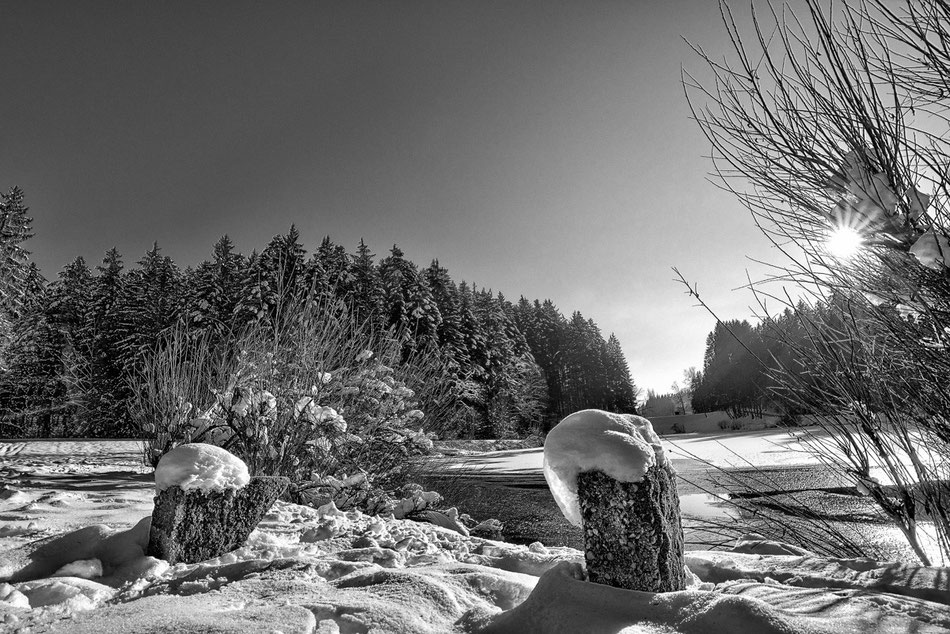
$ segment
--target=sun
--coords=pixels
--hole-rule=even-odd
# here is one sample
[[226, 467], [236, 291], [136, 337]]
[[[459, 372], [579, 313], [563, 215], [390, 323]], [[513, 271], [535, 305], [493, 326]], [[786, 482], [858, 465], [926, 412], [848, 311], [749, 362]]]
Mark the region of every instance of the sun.
[[846, 226], [838, 226], [829, 233], [826, 244], [829, 253], [837, 258], [848, 259], [856, 254], [863, 244], [863, 238], [861, 234], [853, 228]]

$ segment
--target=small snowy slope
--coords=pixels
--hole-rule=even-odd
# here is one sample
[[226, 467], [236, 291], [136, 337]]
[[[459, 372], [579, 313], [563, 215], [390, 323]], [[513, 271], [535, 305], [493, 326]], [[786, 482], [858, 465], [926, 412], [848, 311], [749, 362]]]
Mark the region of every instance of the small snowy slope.
[[721, 584], [712, 591], [700, 589], [658, 594], [608, 588], [580, 580], [581, 573], [579, 565], [564, 563], [542, 576], [530, 597], [517, 607], [488, 621], [481, 631], [496, 634], [513, 634], [517, 632], [623, 632], [643, 634], [696, 633], [817, 634], [868, 633], [946, 633], [950, 627], [950, 607], [929, 602], [856, 591], [832, 591], [784, 586], [773, 581], [765, 583], [739, 582]]
[[[688, 591], [659, 595], [620, 590], [581, 581], [583, 553], [572, 549], [513, 545], [463, 535], [435, 525], [340, 511], [331, 505], [316, 509], [278, 501], [242, 548], [207, 562], [173, 565], [144, 555], [153, 484], [131, 467], [124, 478], [104, 465], [114, 464], [114, 454], [92, 469], [58, 474], [66, 479], [46, 479], [41, 465], [15, 464], [19, 479], [0, 496], [0, 527], [29, 520], [41, 528], [32, 534], [0, 534], [0, 630], [102, 634], [196, 632], [409, 632], [604, 633], [791, 632], [840, 634], [846, 632], [947, 632], [950, 628], [948, 569], [876, 564], [858, 560], [828, 560], [807, 555], [758, 555], [718, 552], [689, 552], [688, 564], [696, 574]], [[774, 552], [796, 552], [787, 546], [771, 544]], [[7, 467], [18, 459], [8, 451]]]
[[823, 558], [814, 556], [764, 555], [702, 551], [693, 551], [686, 554], [686, 565], [696, 574], [706, 580], [718, 583], [741, 580], [754, 580], [763, 582], [773, 579], [787, 585], [810, 588], [838, 588], [891, 593], [938, 603], [950, 606], [950, 576], [947, 568], [915, 566], [897, 562], [877, 562], [872, 560]]

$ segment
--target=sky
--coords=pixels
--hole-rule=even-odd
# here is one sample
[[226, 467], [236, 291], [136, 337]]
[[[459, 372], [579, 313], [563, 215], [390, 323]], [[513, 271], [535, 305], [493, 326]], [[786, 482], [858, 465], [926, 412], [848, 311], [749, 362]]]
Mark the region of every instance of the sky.
[[702, 64], [682, 38], [724, 55], [728, 49], [716, 2], [710, 0], [516, 1], [100, 2], [5, 1], [0, 6], [0, 188], [24, 188], [36, 236], [25, 245], [48, 279], [79, 255], [93, 266], [115, 245], [130, 266], [155, 242], [182, 267], [207, 259], [217, 239], [226, 233], [245, 254], [296, 225], [310, 251], [327, 235], [353, 252], [361, 237], [381, 259], [395, 243], [421, 267], [436, 258], [459, 280], [517, 297], [550, 298], [567, 317], [577, 309], [620, 340], [637, 387], [665, 392], [689, 365], [701, 368], [706, 338], [715, 322], [673, 278], [677, 266], [722, 318], [752, 318], [754, 297], [739, 288], [764, 270], [751, 260], [782, 261], [736, 200], [709, 181], [708, 145], [690, 114], [681, 83], [681, 66], [701, 72]]

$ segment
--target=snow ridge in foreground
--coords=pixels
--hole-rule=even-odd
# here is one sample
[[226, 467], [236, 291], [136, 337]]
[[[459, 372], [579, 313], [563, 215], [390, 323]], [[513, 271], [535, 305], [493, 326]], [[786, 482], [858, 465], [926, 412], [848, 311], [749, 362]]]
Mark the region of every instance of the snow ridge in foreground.
[[[687, 564], [695, 575], [689, 590], [660, 595], [621, 590], [582, 581], [582, 553], [572, 549], [514, 545], [467, 536], [429, 524], [343, 512], [330, 505], [319, 509], [278, 502], [241, 549], [199, 564], [172, 566], [144, 555], [152, 487], [131, 469], [126, 481], [110, 480], [115, 471], [94, 471], [84, 475], [86, 487], [75, 491], [58, 488], [61, 478], [43, 478], [42, 469], [32, 467], [23, 484], [0, 494], [0, 631], [68, 632], [87, 633], [214, 631], [222, 632], [658, 632], [950, 632], [950, 570], [817, 557], [808, 554], [774, 555], [703, 551], [687, 553]], [[781, 545], [766, 545], [774, 553]]]

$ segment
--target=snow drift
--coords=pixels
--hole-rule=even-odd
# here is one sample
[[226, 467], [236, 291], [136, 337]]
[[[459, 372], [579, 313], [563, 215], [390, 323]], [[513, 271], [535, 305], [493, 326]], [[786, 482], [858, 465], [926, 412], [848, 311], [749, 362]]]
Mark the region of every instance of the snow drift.
[[[65, 479], [39, 462], [13, 464], [21, 476], [0, 500], [0, 629], [106, 634], [124, 632], [519, 632], [829, 632], [947, 632], [950, 628], [950, 570], [861, 560], [823, 559], [804, 553], [780, 555], [701, 551], [687, 553], [687, 565], [696, 574], [688, 591], [656, 594], [620, 590], [583, 581], [582, 553], [573, 549], [509, 544], [468, 536], [435, 525], [337, 510], [331, 504], [319, 509], [278, 502], [241, 549], [206, 562], [174, 565], [144, 556], [152, 483], [131, 465], [125, 480], [110, 471], [85, 470]], [[108, 457], [110, 443], [102, 442], [102, 455]], [[755, 543], [744, 542], [743, 550], [755, 550]], [[762, 548], [781, 553], [773, 543]]]

